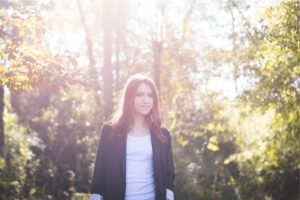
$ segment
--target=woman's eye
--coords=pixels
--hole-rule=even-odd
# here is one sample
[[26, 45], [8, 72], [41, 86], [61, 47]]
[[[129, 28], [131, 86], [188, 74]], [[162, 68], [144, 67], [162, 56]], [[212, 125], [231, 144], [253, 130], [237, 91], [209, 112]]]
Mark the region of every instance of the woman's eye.
[[[139, 97], [144, 96], [143, 94], [139, 93], [138, 93], [135, 95]], [[153, 97], [153, 94], [149, 94], [146, 96], [150, 97]], [[146, 95], [146, 94], [145, 93], [145, 95]]]

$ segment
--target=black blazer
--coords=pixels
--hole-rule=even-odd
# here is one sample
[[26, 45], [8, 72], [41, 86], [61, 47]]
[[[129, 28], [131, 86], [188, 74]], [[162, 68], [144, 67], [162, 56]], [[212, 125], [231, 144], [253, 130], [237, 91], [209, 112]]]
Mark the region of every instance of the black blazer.
[[[112, 131], [112, 126], [105, 123], [102, 127], [100, 137], [92, 180], [91, 191], [92, 194], [100, 194], [104, 200], [125, 200], [126, 175], [126, 145], [127, 137], [122, 137], [112, 140], [110, 138]], [[166, 200], [166, 190], [167, 188], [173, 191], [173, 187], [175, 175], [171, 143], [171, 137], [169, 131], [162, 127], [162, 131], [168, 141], [167, 143], [161, 143], [151, 131], [151, 137], [153, 156], [154, 182], [155, 182], [155, 200]]]

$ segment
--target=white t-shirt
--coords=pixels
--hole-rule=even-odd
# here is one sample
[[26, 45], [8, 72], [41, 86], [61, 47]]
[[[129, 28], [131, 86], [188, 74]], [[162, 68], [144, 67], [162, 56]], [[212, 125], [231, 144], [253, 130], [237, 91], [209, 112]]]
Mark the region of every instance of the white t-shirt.
[[154, 171], [153, 173], [153, 158], [151, 140], [150, 133], [144, 136], [134, 136], [128, 135], [127, 139], [126, 160], [126, 185], [125, 200], [154, 200], [155, 198]]

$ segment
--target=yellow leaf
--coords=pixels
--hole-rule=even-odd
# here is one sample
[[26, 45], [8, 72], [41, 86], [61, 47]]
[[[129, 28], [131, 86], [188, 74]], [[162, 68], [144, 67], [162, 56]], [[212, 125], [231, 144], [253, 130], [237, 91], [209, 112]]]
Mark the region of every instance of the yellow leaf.
[[25, 32], [25, 30], [23, 26], [20, 26], [19, 29], [19, 36], [22, 37], [24, 36]]
[[208, 149], [215, 152], [220, 150], [219, 146], [215, 145], [217, 144], [209, 143], [207, 146]]
[[180, 136], [177, 140], [179, 144], [183, 147], [184, 147], [189, 143], [188, 140], [185, 140], [181, 137]]
[[231, 185], [234, 185], [236, 183], [234, 177], [232, 176], [230, 176], [230, 180], [229, 181]]
[[3, 157], [0, 157], [0, 169], [4, 169], [5, 165], [5, 161]]
[[212, 136], [209, 140], [210, 143], [218, 144], [218, 140], [217, 136]]
[[5, 72], [5, 70], [4, 66], [0, 65], [0, 73], [3, 72]]
[[209, 123], [207, 127], [208, 130], [212, 131], [216, 128], [215, 127], [214, 123]]
[[228, 159], [225, 159], [223, 163], [224, 165], [228, 165], [231, 161], [231, 160], [227, 158]]

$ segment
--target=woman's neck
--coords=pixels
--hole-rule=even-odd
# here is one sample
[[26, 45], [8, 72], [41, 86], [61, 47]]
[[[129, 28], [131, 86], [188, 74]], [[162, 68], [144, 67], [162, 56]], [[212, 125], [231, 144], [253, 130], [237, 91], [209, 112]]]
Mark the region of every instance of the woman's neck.
[[136, 115], [135, 118], [134, 126], [133, 127], [130, 132], [134, 135], [143, 135], [148, 134], [149, 130], [149, 126], [145, 119], [145, 116], [140, 115]]

